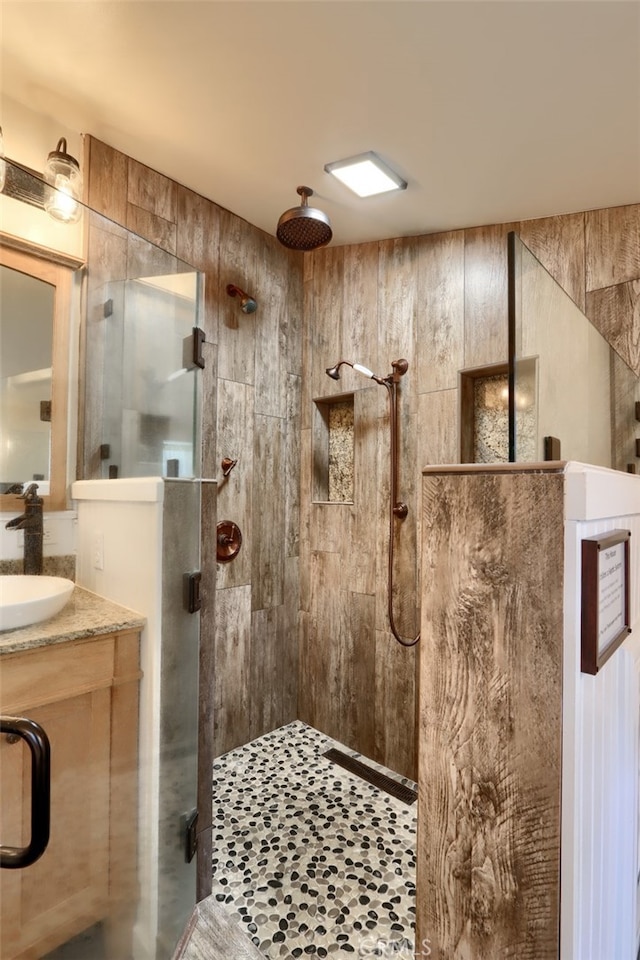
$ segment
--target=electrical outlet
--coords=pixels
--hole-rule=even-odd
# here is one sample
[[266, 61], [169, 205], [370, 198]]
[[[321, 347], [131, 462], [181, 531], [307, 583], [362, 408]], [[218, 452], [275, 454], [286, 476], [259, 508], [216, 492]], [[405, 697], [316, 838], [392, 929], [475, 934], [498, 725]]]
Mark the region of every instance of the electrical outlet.
[[57, 543], [57, 538], [54, 531], [46, 519], [43, 524], [43, 543], [47, 545], [51, 545]]
[[93, 541], [92, 558], [93, 556], [93, 568], [99, 570], [104, 570], [104, 536], [102, 532], [98, 532], [94, 534]]

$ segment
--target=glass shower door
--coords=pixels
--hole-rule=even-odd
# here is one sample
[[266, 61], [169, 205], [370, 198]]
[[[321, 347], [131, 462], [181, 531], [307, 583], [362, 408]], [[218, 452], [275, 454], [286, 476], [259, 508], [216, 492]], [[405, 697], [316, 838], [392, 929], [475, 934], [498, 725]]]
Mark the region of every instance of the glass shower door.
[[105, 319], [104, 424], [108, 454], [103, 465], [103, 475], [126, 477], [149, 476], [190, 477], [199, 476], [199, 440], [197, 420], [194, 413], [198, 408], [196, 367], [193, 362], [193, 329], [197, 326], [200, 275], [194, 271], [116, 281], [109, 285], [109, 316]]

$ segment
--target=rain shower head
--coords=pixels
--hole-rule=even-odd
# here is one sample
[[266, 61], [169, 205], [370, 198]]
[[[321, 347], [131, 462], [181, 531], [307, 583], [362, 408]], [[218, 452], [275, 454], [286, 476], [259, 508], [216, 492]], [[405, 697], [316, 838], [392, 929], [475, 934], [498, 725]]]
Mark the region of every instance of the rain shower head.
[[310, 251], [329, 243], [332, 238], [332, 230], [328, 216], [320, 210], [307, 205], [308, 197], [313, 196], [313, 190], [305, 186], [297, 186], [297, 193], [303, 198], [300, 206], [289, 209], [283, 213], [278, 222], [276, 234], [278, 240], [285, 246], [291, 249], [305, 251]]

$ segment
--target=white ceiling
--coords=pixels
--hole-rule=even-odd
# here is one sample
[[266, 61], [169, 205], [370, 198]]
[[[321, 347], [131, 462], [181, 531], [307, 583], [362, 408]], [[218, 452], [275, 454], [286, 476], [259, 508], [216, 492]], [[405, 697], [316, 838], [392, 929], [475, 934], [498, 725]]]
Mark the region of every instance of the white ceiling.
[[[305, 183], [317, 191], [313, 203], [331, 216], [336, 244], [415, 234], [640, 202], [640, 3], [636, 0], [247, 0], [122, 0], [73, 2], [1, 0], [2, 92], [71, 128], [92, 134], [274, 234], [278, 215], [299, 202], [295, 186]], [[360, 200], [323, 171], [324, 163], [374, 149], [409, 182], [404, 193]]]

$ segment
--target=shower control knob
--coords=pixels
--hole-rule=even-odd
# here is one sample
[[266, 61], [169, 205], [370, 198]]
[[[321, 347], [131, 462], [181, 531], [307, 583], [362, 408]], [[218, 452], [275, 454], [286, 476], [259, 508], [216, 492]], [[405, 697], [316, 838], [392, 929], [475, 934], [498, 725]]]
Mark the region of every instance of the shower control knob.
[[242, 544], [242, 535], [238, 526], [234, 522], [226, 520], [218, 522], [216, 531], [217, 537], [217, 562], [224, 563], [231, 561], [237, 556]]

